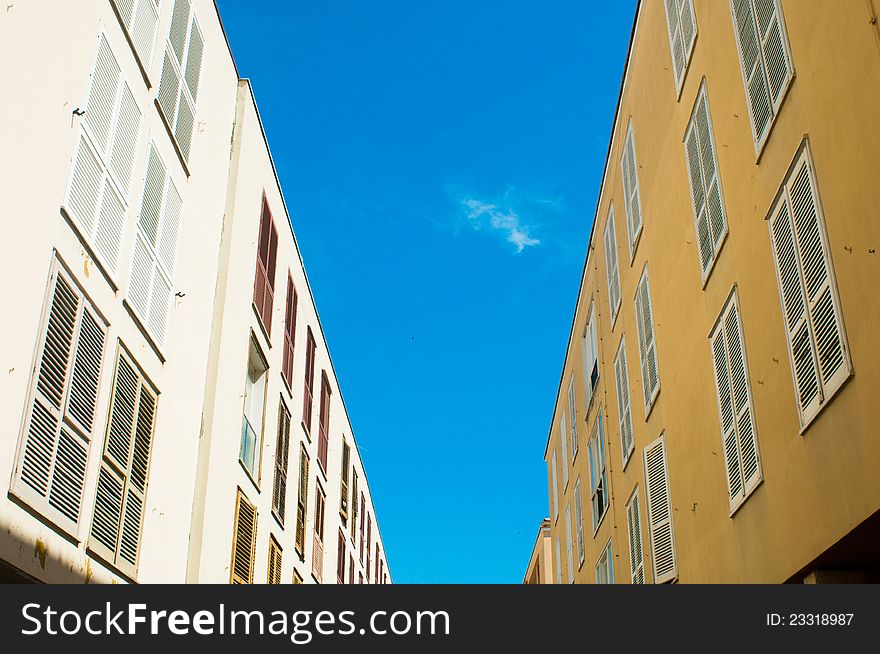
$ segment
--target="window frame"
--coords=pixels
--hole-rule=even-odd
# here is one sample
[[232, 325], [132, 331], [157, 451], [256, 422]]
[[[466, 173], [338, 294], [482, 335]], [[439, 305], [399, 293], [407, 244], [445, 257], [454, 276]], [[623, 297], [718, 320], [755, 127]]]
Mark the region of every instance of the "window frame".
[[[670, 0], [676, 3], [677, 21], [677, 26], [674, 31], [669, 12], [669, 1], [664, 2], [672, 67], [674, 82], [676, 90], [676, 100], [680, 101], [692, 57], [695, 50], [695, 46], [699, 33], [695, 10], [693, 4], [693, 0]], [[685, 44], [682, 37], [681, 22], [681, 12], [684, 5], [688, 5], [693, 25], [693, 35], [689, 44]], [[675, 66], [675, 61], [673, 39], [676, 32], [681, 39], [683, 63], [680, 77]]]
[[[588, 464], [590, 475], [591, 504], [592, 524], [593, 528], [592, 535], [594, 539], [602, 524], [610, 506], [610, 483], [608, 479], [608, 468], [603, 417], [601, 406], [593, 425], [588, 443]], [[597, 502], [601, 491], [602, 507], [598, 506]]]

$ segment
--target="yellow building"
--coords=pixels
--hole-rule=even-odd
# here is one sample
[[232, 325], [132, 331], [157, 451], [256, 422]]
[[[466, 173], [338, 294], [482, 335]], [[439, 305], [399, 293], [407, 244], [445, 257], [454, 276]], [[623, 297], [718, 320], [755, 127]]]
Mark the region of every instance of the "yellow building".
[[871, 0], [642, 0], [638, 6], [586, 260], [546, 450], [556, 583], [877, 581], [880, 568], [880, 352], [880, 304], [871, 291], [880, 281], [880, 207], [876, 197], [880, 175], [880, 37]]
[[550, 518], [544, 518], [541, 522], [525, 576], [522, 584], [553, 584], [553, 577], [551, 527]]

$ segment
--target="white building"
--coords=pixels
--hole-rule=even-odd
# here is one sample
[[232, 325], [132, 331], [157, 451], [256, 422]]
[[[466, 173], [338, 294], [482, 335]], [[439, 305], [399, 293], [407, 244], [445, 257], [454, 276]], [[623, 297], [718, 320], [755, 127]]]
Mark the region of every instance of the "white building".
[[[371, 582], [388, 580], [388, 568], [367, 484], [248, 82], [240, 81], [212, 0], [32, 0], [13, 4], [0, 17], [0, 57], [6, 89], [16, 89], [0, 107], [0, 188], [9, 238], [0, 241], [0, 297], [6, 310], [0, 347], [5, 365], [0, 378], [0, 481], [9, 485], [0, 498], [0, 578], [60, 582], [201, 582], [294, 580], [331, 582], [361, 574]], [[311, 429], [302, 428], [308, 351], [314, 350]], [[353, 506], [341, 509], [343, 489], [366, 519], [363, 565]], [[299, 549], [296, 534], [300, 485], [307, 492]], [[297, 296], [295, 312], [287, 314], [288, 278]], [[271, 233], [261, 221], [264, 198], [275, 225]], [[311, 462], [300, 484], [300, 447]], [[278, 439], [282, 405], [292, 418]], [[315, 498], [320, 487], [326, 495], [327, 512]], [[346, 561], [344, 577], [337, 574], [337, 560]], [[340, 529], [345, 551], [337, 558]], [[322, 387], [330, 391], [322, 410]]]

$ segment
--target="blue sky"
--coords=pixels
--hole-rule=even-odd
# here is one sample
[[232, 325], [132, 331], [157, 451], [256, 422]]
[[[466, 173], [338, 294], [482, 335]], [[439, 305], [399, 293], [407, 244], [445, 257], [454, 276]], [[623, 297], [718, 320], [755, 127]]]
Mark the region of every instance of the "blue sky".
[[548, 513], [546, 468], [542, 458], [598, 190], [636, 1], [603, 3], [574, 0], [442, 0], [291, 0], [259, 3], [219, 0], [219, 7], [241, 75], [251, 79], [371, 487], [395, 583], [520, 583], [541, 518]]

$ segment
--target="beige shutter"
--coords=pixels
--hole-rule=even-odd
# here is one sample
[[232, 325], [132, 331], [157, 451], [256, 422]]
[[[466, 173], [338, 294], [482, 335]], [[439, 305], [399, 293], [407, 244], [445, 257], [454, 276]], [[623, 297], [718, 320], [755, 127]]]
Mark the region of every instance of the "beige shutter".
[[585, 555], [585, 548], [584, 533], [581, 488], [580, 479], [577, 479], [574, 489], [574, 493], [576, 524], [576, 538], [579, 564], [584, 562]]
[[604, 235], [606, 262], [606, 270], [608, 281], [609, 303], [611, 310], [611, 323], [615, 321], [620, 306], [621, 298], [619, 267], [613, 206], [609, 211], [608, 219], [605, 228]]
[[637, 290], [635, 305], [638, 326], [644, 403], [646, 417], [650, 411], [659, 390], [660, 383], [657, 360], [654, 326], [647, 267], [644, 271]]
[[295, 547], [301, 558], [304, 559], [305, 553], [305, 532], [308, 503], [309, 467], [309, 458], [305, 448], [301, 442], [300, 446], [299, 477], [295, 541]]
[[282, 549], [274, 537], [270, 535], [270, 540], [268, 562], [268, 570], [267, 583], [276, 585], [281, 584], [282, 576]]
[[638, 177], [638, 168], [636, 156], [632, 123], [631, 119], [628, 124], [621, 162], [624, 192], [624, 200], [627, 219], [627, 229], [630, 259], [632, 259], [643, 225]]
[[558, 517], [559, 511], [559, 494], [557, 474], [557, 462], [556, 449], [554, 449], [552, 454], [551, 461], [552, 495], [551, 494], [552, 509], [552, 513], [555, 521]]
[[283, 526], [285, 519], [287, 474], [288, 468], [291, 416], [283, 401], [279, 399], [279, 416], [276, 446], [272, 511]]
[[636, 488], [626, 506], [628, 538], [629, 538], [631, 579], [633, 584], [645, 584], [643, 553], [641, 535], [641, 520], [638, 493]]
[[626, 464], [634, 448], [633, 430], [628, 375], [625, 342], [623, 336], [615, 360], [615, 371], [618, 406], [619, 428], [621, 443], [623, 464]]
[[567, 441], [568, 439], [566, 423], [566, 414], [563, 409], [560, 419], [560, 434], [562, 463], [562, 469], [563, 491], [568, 487], [569, 474], [568, 472], [570, 461], [568, 456]]
[[105, 443], [98, 477], [89, 548], [131, 578], [136, 579], [145, 506], [151, 448], [153, 437], [157, 404], [156, 394], [147, 384], [134, 362], [124, 350], [118, 356]]
[[568, 583], [574, 583], [574, 564], [573, 557], [572, 534], [571, 509], [570, 504], [566, 506], [565, 517], [566, 538], [567, 556]]
[[319, 483], [316, 482], [315, 508], [314, 521], [312, 563], [312, 573], [318, 583], [322, 583], [323, 573], [324, 545], [325, 518], [326, 498], [324, 492]]
[[348, 492], [350, 460], [350, 447], [347, 442], [343, 442], [342, 461], [340, 488], [340, 506], [339, 513], [343, 520], [343, 526], [348, 518]]
[[258, 515], [256, 506], [250, 503], [243, 493], [239, 489], [236, 499], [230, 583], [235, 584], [253, 584], [254, 561], [256, 548], [257, 526]]
[[651, 551], [655, 584], [663, 583], [674, 580], [677, 576], [677, 564], [675, 550], [673, 522], [673, 511], [669, 493], [668, 470], [665, 437], [661, 436], [644, 448], [644, 457], [648, 518], [651, 537]]
[[573, 460], [576, 456], [578, 451], [577, 424], [577, 418], [576, 403], [574, 381], [574, 375], [571, 376], [568, 391], [568, 403], [570, 420], [569, 429], [569, 436], [571, 443], [571, 456]]
[[804, 145], [770, 215], [770, 229], [802, 428], [808, 424], [852, 373], [825, 226], [808, 148]]
[[79, 521], [90, 444], [95, 431], [95, 408], [100, 381], [107, 326], [88, 303], [70, 276], [55, 262], [49, 285], [49, 298], [40, 335], [40, 343], [32, 375], [30, 392], [12, 488], [13, 493], [74, 537]]
[[736, 291], [731, 295], [710, 337], [710, 344], [712, 349], [722, 434], [722, 441], [727, 472], [730, 508], [733, 512], [757, 486], [762, 478], [748, 376]]

